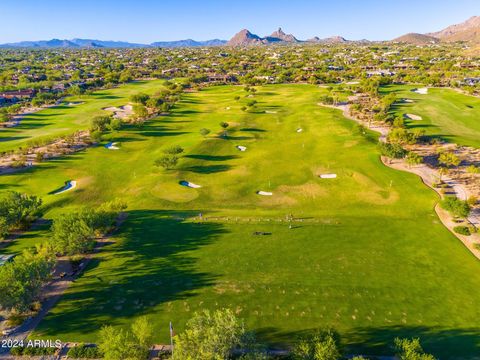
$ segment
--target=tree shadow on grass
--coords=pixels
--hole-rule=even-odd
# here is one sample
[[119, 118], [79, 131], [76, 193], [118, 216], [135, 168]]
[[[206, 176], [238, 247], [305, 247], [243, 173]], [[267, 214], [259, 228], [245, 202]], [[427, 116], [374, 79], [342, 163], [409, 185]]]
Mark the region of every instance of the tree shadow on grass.
[[182, 170], [188, 171], [196, 173], [210, 174], [215, 173], [224, 172], [229, 170], [233, 167], [230, 165], [222, 164], [219, 164], [215, 165], [205, 165], [191, 166], [183, 168]]
[[[480, 328], [467, 329], [463, 328], [448, 328], [417, 326], [388, 326], [386, 327], [367, 327], [355, 328], [347, 332], [338, 332], [342, 349], [345, 354], [358, 354], [376, 356], [393, 356], [395, 352], [393, 346], [395, 338], [419, 338], [424, 350], [442, 359], [473, 359], [480, 352]], [[267, 327], [255, 329], [256, 336], [273, 348], [290, 348], [300, 339], [328, 327], [322, 328], [320, 324], [319, 328], [292, 332], [285, 332], [273, 327]]]
[[27, 136], [12, 136], [8, 137], [0, 137], [0, 142], [7, 142], [11, 141], [20, 140], [28, 138]]
[[441, 359], [449, 359], [472, 358], [480, 352], [480, 328], [473, 328], [469, 329], [461, 328], [449, 328], [418, 326], [389, 326], [387, 327], [370, 327], [353, 329], [350, 333], [345, 335], [346, 345], [347, 348], [361, 353], [377, 355], [386, 354], [393, 354], [392, 345], [396, 337], [403, 338], [419, 338], [425, 351], [432, 354]]
[[265, 132], [267, 131], [263, 129], [253, 128], [241, 128], [240, 131], [247, 132]]
[[21, 130], [27, 130], [36, 129], [42, 127], [48, 126], [54, 124], [51, 122], [35, 122], [31, 120], [25, 121], [21, 120], [20, 124], [16, 127], [16, 129]]
[[92, 96], [96, 97], [98, 99], [112, 100], [116, 99], [120, 99], [122, 97], [113, 95], [96, 94], [92, 94]]
[[140, 135], [147, 137], [154, 137], [175, 136], [187, 134], [189, 133], [189, 132], [173, 130], [166, 126], [149, 124], [149, 125], [138, 129], [137, 132]]
[[180, 219], [194, 216], [198, 211], [177, 213], [164, 211], [144, 210], [129, 211], [129, 217], [123, 225], [120, 232], [114, 239], [118, 243], [103, 248], [98, 258], [99, 262], [91, 262], [83, 274], [62, 298], [56, 308], [43, 320], [38, 329], [42, 335], [49, 336], [75, 333], [90, 334], [98, 331], [100, 327], [106, 324], [115, 325], [116, 320], [137, 316], [150, 311], [154, 306], [181, 299], [186, 299], [194, 295], [197, 290], [214, 284], [217, 275], [199, 271], [196, 267], [196, 260], [189, 252], [213, 243], [220, 235], [227, 232], [222, 224], [210, 223], [196, 223], [186, 222]]
[[226, 161], [230, 160], [237, 159], [240, 157], [236, 155], [186, 155], [185, 158], [196, 159], [196, 160], [215, 161]]

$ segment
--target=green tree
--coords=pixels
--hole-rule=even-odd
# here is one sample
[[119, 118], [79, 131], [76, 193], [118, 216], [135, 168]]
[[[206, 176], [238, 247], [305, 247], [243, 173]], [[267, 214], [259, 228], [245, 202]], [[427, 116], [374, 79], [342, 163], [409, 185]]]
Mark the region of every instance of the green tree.
[[155, 160], [155, 164], [158, 168], [159, 165], [168, 170], [174, 168], [178, 163], [178, 157], [174, 155], [167, 154]]
[[44, 247], [38, 247], [35, 252], [24, 251], [23, 254], [16, 257], [13, 262], [7, 263], [0, 267], [0, 307], [4, 309], [10, 310], [14, 309], [20, 312], [26, 312], [33, 302], [38, 299], [42, 288], [49, 278], [52, 270], [55, 264], [55, 256]]
[[139, 94], [135, 94], [130, 97], [130, 101], [134, 103], [139, 104], [146, 105], [147, 102], [150, 98], [150, 96], [146, 94], [142, 93], [137, 93]]
[[442, 208], [450, 212], [453, 216], [457, 217], [464, 218], [468, 217], [471, 211], [471, 208], [468, 202], [469, 201], [465, 201], [461, 200], [454, 196], [447, 196], [441, 203]]
[[457, 166], [461, 163], [461, 161], [459, 157], [452, 152], [443, 152], [439, 154], [439, 158], [438, 159], [440, 163], [448, 167]]
[[163, 151], [165, 154], [176, 155], [178, 155], [184, 152], [184, 150], [181, 146], [177, 145], [174, 145], [168, 148]]
[[221, 360], [228, 359], [233, 349], [241, 345], [243, 336], [245, 332], [243, 323], [237, 318], [231, 310], [218, 310], [212, 313], [206, 310], [199, 314], [196, 314], [187, 324], [184, 332], [174, 337], [174, 360], [202, 360], [206, 359], [213, 360]]
[[98, 345], [100, 350], [104, 355], [104, 360], [121, 360], [132, 359], [131, 355], [131, 342], [130, 344], [128, 333], [122, 329], [118, 330], [110, 326], [104, 326], [100, 331], [98, 339]]
[[111, 123], [112, 118], [109, 116], [97, 116], [92, 119], [90, 128], [92, 132], [93, 132], [97, 131], [101, 133], [106, 131], [109, 127]]
[[390, 158], [399, 159], [403, 158], [406, 156], [407, 152], [400, 144], [395, 144], [379, 142], [378, 147], [382, 155]]
[[149, 347], [153, 344], [153, 331], [152, 327], [147, 318], [147, 317], [143, 316], [138, 318], [133, 322], [131, 327], [133, 335], [137, 341], [137, 343], [140, 347], [146, 351], [148, 351]]
[[402, 339], [396, 338], [394, 341], [394, 345], [396, 352], [396, 356], [401, 360], [435, 360], [435, 356], [425, 353], [420, 343], [419, 339]]
[[42, 203], [41, 199], [35, 196], [12, 191], [8, 191], [4, 195], [0, 197], [0, 216], [3, 220], [4, 229], [12, 229], [25, 228], [33, 220], [39, 209]]
[[149, 114], [147, 108], [143, 105], [136, 104], [138, 105], [134, 105], [133, 108], [134, 118], [137, 120], [145, 120], [148, 116]]
[[423, 157], [414, 152], [410, 152], [412, 151], [408, 152], [406, 157], [406, 161], [408, 165], [413, 166], [421, 164], [423, 161]]
[[323, 332], [319, 332], [308, 338], [301, 340], [295, 347], [293, 351], [294, 359], [297, 360], [337, 360], [341, 358], [341, 354], [338, 348], [337, 342], [332, 331], [325, 331]]
[[93, 249], [95, 242], [95, 232], [91, 222], [92, 210], [88, 209], [85, 209], [79, 212], [63, 214], [53, 221], [51, 245], [55, 252], [67, 255], [72, 255], [84, 253]]
[[471, 165], [467, 168], [467, 172], [470, 174], [480, 174], [480, 167], [474, 166], [476, 165]]
[[199, 133], [200, 131], [200, 133], [204, 138], [208, 136], [208, 133], [209, 135], [211, 131], [210, 130], [206, 128], [201, 128], [203, 129], [200, 129]]
[[230, 125], [226, 122], [220, 122], [220, 126], [222, 127], [224, 131], [223, 136], [226, 137], [227, 135], [227, 129], [229, 126]]

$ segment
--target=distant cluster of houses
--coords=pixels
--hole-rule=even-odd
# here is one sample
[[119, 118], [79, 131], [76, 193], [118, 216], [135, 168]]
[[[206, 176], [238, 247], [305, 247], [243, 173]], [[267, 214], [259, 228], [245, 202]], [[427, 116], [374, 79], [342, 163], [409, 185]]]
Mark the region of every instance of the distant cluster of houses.
[[0, 92], [0, 104], [11, 103], [15, 103], [19, 101], [32, 99], [35, 95], [37, 91], [33, 89], [28, 89], [24, 90], [18, 90], [12, 91]]

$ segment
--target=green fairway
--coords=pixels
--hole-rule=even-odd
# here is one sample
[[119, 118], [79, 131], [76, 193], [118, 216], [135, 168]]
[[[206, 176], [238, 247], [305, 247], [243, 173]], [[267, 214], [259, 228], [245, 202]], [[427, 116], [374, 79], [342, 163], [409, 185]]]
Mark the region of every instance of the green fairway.
[[[295, 336], [316, 328], [332, 327], [339, 331], [350, 351], [390, 354], [393, 338], [397, 336], [420, 336], [426, 349], [445, 359], [457, 356], [471, 357], [479, 351], [480, 265], [467, 249], [442, 225], [432, 209], [439, 198], [415, 176], [387, 168], [380, 161], [375, 142], [360, 135], [356, 123], [344, 118], [338, 110], [318, 106], [319, 97], [328, 91], [312, 85], [271, 85], [257, 88], [255, 112], [245, 112], [240, 109], [249, 100], [241, 87], [223, 86], [185, 94], [171, 115], [158, 117], [141, 127], [128, 127], [112, 136], [111, 141], [118, 142], [120, 150], [114, 151], [98, 146], [0, 179], [0, 188], [28, 192], [44, 198], [47, 219], [82, 205], [95, 206], [114, 197], [128, 202], [128, 218], [114, 238], [115, 243], [104, 248], [41, 324], [34, 335], [71, 341], [94, 341], [102, 325], [128, 326], [136, 316], [147, 315], [155, 325], [157, 343], [168, 343], [168, 322], [172, 321], [178, 333], [196, 310], [230, 307], [265, 339], [273, 343], [291, 343]], [[186, 149], [176, 170], [167, 171], [154, 165], [162, 150], [174, 144]], [[45, 238], [45, 231], [41, 229], [19, 239], [1, 252], [16, 252]], [[61, 195], [47, 195], [68, 180], [77, 180], [77, 188]], [[289, 213], [298, 219], [291, 230], [285, 218]], [[227, 137], [222, 137], [221, 121], [230, 123]], [[179, 185], [182, 180], [203, 186], [195, 189]], [[201, 127], [213, 130], [206, 139], [199, 134]], [[337, 174], [336, 179], [320, 179], [320, 174]], [[272, 192], [274, 196], [259, 196], [256, 191]], [[92, 108], [105, 107], [92, 101]], [[246, 146], [244, 153], [235, 146]]]
[[462, 94], [454, 90], [437, 88], [430, 88], [427, 95], [418, 94], [411, 91], [416, 88], [412, 86], [388, 86], [381, 89], [383, 93], [395, 92], [398, 99], [411, 99], [414, 103], [399, 103], [394, 106], [394, 112], [399, 116], [406, 114], [414, 114], [422, 117], [422, 120], [407, 120], [408, 128], [420, 128], [425, 130], [427, 135], [440, 138], [447, 141], [461, 145], [476, 147], [480, 147], [480, 98], [475, 97]]
[[[34, 113], [26, 115], [16, 127], [0, 129], [0, 152], [18, 149], [20, 147], [28, 147], [31, 140], [40, 140], [44, 139], [52, 140], [62, 136], [73, 134], [77, 130], [84, 130], [88, 128], [92, 118], [99, 115], [112, 114], [101, 109], [113, 106], [122, 106], [128, 103], [130, 95], [140, 92], [151, 94], [161, 89], [163, 81], [159, 80], [157, 81], [140, 81], [134, 82], [112, 89], [95, 92], [90, 95], [71, 97], [66, 98], [62, 104]], [[79, 105], [69, 106], [69, 102], [79, 102]]]

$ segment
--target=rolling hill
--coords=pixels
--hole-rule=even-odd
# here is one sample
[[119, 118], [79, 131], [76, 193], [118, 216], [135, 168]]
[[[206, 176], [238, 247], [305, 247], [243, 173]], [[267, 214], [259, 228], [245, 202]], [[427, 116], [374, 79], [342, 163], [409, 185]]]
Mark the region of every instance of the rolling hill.
[[404, 35], [393, 40], [394, 42], [403, 43], [408, 43], [418, 45], [435, 44], [440, 42], [440, 40], [439, 39], [432, 36], [416, 33], [410, 33], [405, 35]]

